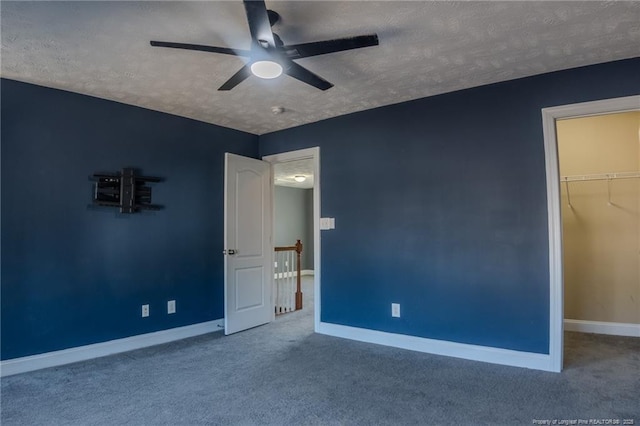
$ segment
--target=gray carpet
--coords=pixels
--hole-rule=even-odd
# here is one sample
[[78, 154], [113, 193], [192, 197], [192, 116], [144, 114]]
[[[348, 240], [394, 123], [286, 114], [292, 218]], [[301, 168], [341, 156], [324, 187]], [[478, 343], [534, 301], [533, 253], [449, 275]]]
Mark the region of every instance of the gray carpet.
[[[566, 334], [565, 371], [557, 374], [455, 359], [351, 341], [314, 334], [312, 309], [281, 316], [273, 323], [227, 337], [216, 333], [103, 358], [4, 378], [1, 384], [1, 425], [175, 425], [226, 424], [255, 425], [312, 424], [331, 425], [530, 424], [535, 420], [617, 420], [632, 419], [640, 425], [640, 339], [571, 333]], [[307, 278], [305, 294], [310, 297], [310, 282]]]

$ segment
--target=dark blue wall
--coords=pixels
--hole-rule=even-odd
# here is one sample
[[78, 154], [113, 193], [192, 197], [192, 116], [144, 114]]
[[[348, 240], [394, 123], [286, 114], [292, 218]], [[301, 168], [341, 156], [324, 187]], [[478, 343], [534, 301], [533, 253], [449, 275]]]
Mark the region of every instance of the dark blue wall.
[[[336, 217], [336, 230], [322, 232], [322, 321], [403, 334], [542, 353], [548, 352], [548, 252], [544, 156], [540, 108], [640, 93], [640, 59], [634, 59], [550, 74], [452, 93], [336, 118], [259, 137], [261, 155], [314, 146], [321, 146], [322, 215]], [[257, 157], [258, 136], [122, 104], [1, 79], [1, 179], [2, 225], [1, 357], [7, 359], [89, 344], [223, 317], [222, 208], [223, 152]], [[163, 176], [167, 181], [154, 185], [154, 202], [165, 205], [165, 210], [124, 216], [109, 209], [88, 209], [91, 196], [90, 174], [100, 171], [116, 171], [125, 166], [139, 167], [145, 174]], [[390, 302], [402, 303], [402, 319], [390, 318]], [[176, 299], [178, 314], [168, 316], [165, 311], [167, 299]], [[140, 318], [140, 305], [151, 304], [151, 317]]]
[[[225, 151], [257, 157], [257, 136], [187, 119], [99, 99], [3, 79], [1, 83], [1, 150], [2, 254], [1, 327], [2, 359], [9, 359], [206, 321], [223, 317], [223, 172]], [[97, 171], [117, 171], [126, 166], [139, 167], [144, 174], [164, 177], [167, 181], [153, 185], [153, 202], [165, 206], [164, 210], [123, 216], [108, 208], [91, 209], [92, 185], [88, 177]], [[166, 301], [170, 299], [176, 299], [177, 314], [166, 315]], [[151, 317], [141, 318], [141, 306], [144, 302], [151, 305]]]
[[[640, 93], [640, 59], [633, 59], [538, 76], [456, 92], [362, 112], [259, 137], [261, 156], [319, 145], [321, 153], [322, 217], [336, 217], [336, 230], [322, 232], [322, 321], [326, 322], [402, 334], [539, 353], [549, 353], [549, 285], [547, 207], [541, 108], [545, 107], [631, 95]], [[401, 303], [402, 318], [391, 318], [391, 302]]]

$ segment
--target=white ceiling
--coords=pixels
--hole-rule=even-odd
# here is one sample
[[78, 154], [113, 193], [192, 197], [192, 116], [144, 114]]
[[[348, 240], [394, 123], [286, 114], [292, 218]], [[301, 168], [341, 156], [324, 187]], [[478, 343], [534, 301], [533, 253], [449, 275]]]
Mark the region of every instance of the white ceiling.
[[[279, 163], [274, 164], [273, 168], [274, 172], [275, 185], [303, 189], [309, 189], [313, 188], [314, 180], [313, 167], [313, 159], [301, 159], [303, 160], [298, 160]], [[295, 181], [295, 176], [304, 176], [306, 179], [302, 182]]]
[[[640, 56], [640, 1], [503, 2], [351, 1], [267, 1], [267, 6], [281, 14], [281, 21], [273, 27], [287, 45], [371, 33], [379, 34], [380, 46], [307, 58], [296, 61], [336, 85], [325, 93], [286, 76], [270, 81], [251, 77], [229, 92], [217, 92], [217, 88], [240, 68], [244, 61], [238, 57], [149, 46], [150, 39], [249, 49], [250, 37], [242, 2], [238, 0], [225, 2], [57, 2], [2, 2], [0, 6], [2, 46], [2, 77], [58, 88], [170, 113], [257, 134], [266, 133], [353, 112], [485, 84], [574, 67]], [[271, 111], [274, 106], [284, 107], [285, 112], [277, 115]]]

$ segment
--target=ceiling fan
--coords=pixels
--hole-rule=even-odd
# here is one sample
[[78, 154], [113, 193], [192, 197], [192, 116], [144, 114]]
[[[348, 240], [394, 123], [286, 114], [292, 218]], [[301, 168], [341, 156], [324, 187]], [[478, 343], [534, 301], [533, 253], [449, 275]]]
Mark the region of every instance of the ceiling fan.
[[250, 58], [249, 63], [244, 66], [217, 90], [224, 91], [230, 90], [246, 79], [252, 74], [265, 79], [275, 78], [284, 73], [298, 80], [324, 91], [331, 88], [333, 84], [298, 64], [292, 60], [330, 53], [378, 45], [378, 36], [374, 34], [328, 40], [291, 45], [285, 45], [278, 35], [272, 32], [271, 28], [279, 19], [279, 15], [275, 12], [267, 9], [264, 0], [243, 0], [250, 31], [252, 41], [250, 50], [182, 43], [158, 41], [150, 41], [151, 46], [174, 48], [210, 52]]

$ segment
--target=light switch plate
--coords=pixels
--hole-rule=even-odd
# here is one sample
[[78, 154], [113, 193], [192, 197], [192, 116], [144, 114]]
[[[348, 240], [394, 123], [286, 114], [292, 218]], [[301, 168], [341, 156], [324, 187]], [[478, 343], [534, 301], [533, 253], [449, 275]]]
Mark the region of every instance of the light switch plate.
[[321, 218], [320, 221], [320, 230], [328, 230], [335, 229], [335, 218]]

